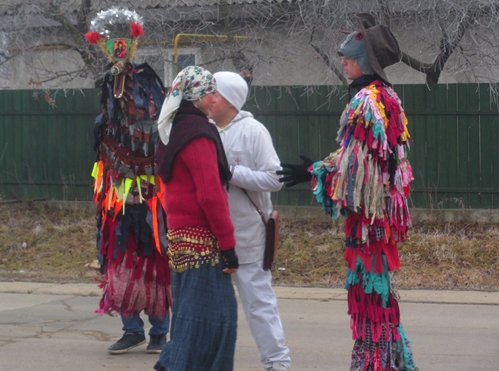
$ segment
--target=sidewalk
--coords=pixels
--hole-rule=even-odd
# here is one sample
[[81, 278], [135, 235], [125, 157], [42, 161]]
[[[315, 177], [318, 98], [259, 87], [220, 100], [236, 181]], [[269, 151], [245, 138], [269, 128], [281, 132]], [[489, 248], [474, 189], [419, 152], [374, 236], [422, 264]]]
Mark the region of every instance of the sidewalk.
[[[400, 290], [401, 302], [414, 303], [455, 304], [494, 305], [499, 305], [499, 292], [472, 291], [432, 290]], [[101, 291], [96, 284], [76, 284], [70, 283], [66, 284], [23, 282], [0, 282], [0, 293], [40, 294], [59, 295], [88, 296], [101, 296]], [[326, 301], [336, 300], [337, 301], [346, 300], [346, 290], [339, 288], [290, 287], [282, 286], [275, 286], [274, 289], [278, 298], [279, 299], [309, 300]]]
[[[116, 356], [107, 354], [107, 348], [121, 336], [121, 319], [117, 316], [94, 314], [101, 294], [96, 284], [63, 284], [20, 282], [0, 282], [0, 371], [39, 371], [68, 370], [80, 371], [139, 370], [151, 370], [158, 356], [147, 354], [145, 345], [133, 349], [127, 354]], [[404, 329], [412, 341], [411, 345], [419, 369], [423, 371], [491, 371], [491, 365], [499, 364], [499, 323], [497, 316], [499, 301], [499, 292], [409, 290], [401, 291]], [[347, 310], [346, 293], [341, 289], [281, 287], [277, 286], [275, 290], [279, 299], [279, 312], [286, 336], [286, 344], [291, 350], [294, 371], [349, 370], [353, 342]], [[238, 329], [234, 371], [259, 371], [263, 369], [259, 360], [258, 352], [239, 304], [238, 309]], [[146, 331], [151, 327], [146, 323]]]

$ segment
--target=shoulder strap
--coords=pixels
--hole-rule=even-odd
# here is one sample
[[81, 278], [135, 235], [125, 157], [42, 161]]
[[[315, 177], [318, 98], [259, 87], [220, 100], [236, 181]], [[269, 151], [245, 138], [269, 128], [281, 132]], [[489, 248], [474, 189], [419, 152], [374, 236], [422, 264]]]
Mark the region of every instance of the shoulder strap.
[[241, 188], [244, 193], [245, 193], [248, 198], [259, 214], [261, 218], [265, 226], [267, 223], [263, 214], [263, 213], [260, 209], [254, 202], [249, 195], [245, 189]]

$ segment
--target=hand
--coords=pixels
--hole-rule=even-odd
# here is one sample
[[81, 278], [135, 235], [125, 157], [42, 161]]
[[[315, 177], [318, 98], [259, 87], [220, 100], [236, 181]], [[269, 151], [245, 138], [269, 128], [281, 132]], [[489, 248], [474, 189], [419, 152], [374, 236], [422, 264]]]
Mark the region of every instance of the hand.
[[222, 260], [222, 262], [224, 267], [223, 272], [227, 274], [231, 274], [236, 272], [239, 266], [238, 259], [237, 255], [234, 248], [231, 249], [227, 250], [221, 250]]
[[228, 274], [232, 274], [236, 272], [237, 272], [238, 269], [235, 269], [225, 268], [221, 271], [224, 273]]
[[295, 164], [281, 163], [281, 167], [288, 169], [284, 170], [275, 171], [277, 175], [283, 175], [283, 177], [279, 178], [279, 182], [285, 183], [285, 187], [291, 187], [297, 184], [308, 181], [312, 180], [312, 174], [307, 169], [315, 162], [308, 157], [304, 155], [299, 156], [303, 163], [301, 164]]

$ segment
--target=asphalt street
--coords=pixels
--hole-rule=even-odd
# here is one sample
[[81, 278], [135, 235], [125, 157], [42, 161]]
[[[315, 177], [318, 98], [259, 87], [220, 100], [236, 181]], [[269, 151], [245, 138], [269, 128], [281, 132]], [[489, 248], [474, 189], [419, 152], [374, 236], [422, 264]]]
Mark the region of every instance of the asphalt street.
[[[109, 355], [106, 348], [122, 336], [120, 318], [94, 314], [99, 302], [99, 291], [95, 285], [64, 285], [32, 283], [0, 282], [0, 371], [109, 370], [151, 370], [159, 355], [146, 354], [146, 344], [138, 347], [123, 355]], [[413, 352], [420, 371], [494, 371], [499, 369], [499, 292], [421, 291], [401, 291], [401, 311], [404, 328], [412, 343]], [[349, 370], [351, 348], [353, 344], [346, 309], [345, 292], [340, 289], [328, 289], [275, 287], [279, 301], [279, 308], [286, 335], [286, 342], [291, 350], [294, 371], [319, 370]], [[235, 371], [262, 370], [255, 345], [247, 327], [243, 313], [240, 307]]]

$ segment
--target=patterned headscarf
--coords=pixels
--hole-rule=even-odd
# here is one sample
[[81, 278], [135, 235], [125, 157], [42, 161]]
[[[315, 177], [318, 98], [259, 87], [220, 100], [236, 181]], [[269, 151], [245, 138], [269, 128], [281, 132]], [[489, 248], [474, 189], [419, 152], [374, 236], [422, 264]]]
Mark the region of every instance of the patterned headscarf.
[[165, 145], [168, 144], [173, 120], [182, 100], [195, 101], [216, 90], [216, 83], [212, 74], [204, 68], [197, 66], [189, 66], [182, 70], [173, 81], [172, 85], [163, 105], [158, 122], [158, 130], [160, 138]]

